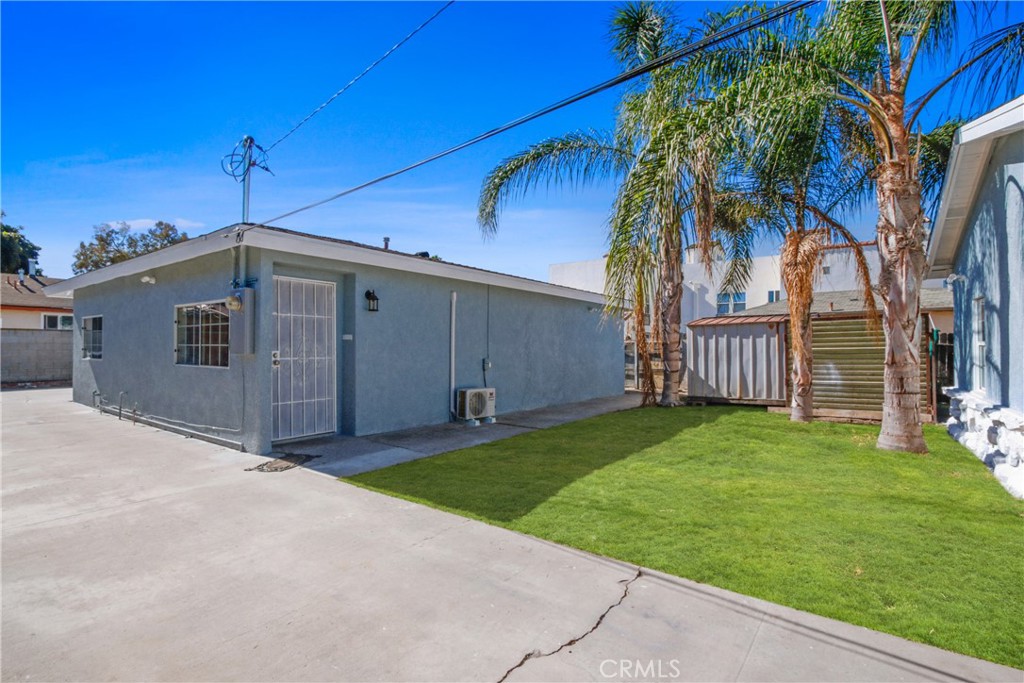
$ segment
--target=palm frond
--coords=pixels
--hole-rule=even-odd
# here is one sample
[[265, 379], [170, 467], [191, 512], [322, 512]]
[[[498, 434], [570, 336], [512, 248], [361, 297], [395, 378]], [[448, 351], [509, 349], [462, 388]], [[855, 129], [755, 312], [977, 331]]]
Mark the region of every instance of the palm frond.
[[597, 179], [621, 174], [628, 166], [632, 156], [630, 152], [619, 147], [611, 136], [593, 131], [579, 131], [560, 137], [547, 139], [503, 161], [488, 173], [483, 182], [478, 203], [478, 222], [484, 235], [493, 235], [497, 231], [499, 212], [510, 199], [523, 197], [527, 192], [541, 184], [579, 187]]

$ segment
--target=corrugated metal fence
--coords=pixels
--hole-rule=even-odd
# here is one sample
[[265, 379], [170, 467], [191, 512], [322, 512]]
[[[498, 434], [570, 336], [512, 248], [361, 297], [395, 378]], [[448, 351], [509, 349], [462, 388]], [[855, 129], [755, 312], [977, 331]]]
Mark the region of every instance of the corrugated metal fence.
[[[868, 332], [865, 318], [845, 319], [820, 318], [812, 321], [812, 332], [814, 409], [832, 412], [856, 412], [873, 413], [862, 417], [880, 417], [884, 394], [884, 337], [880, 330], [875, 334]], [[927, 336], [922, 333], [921, 364], [921, 412], [927, 412], [929, 405]]]

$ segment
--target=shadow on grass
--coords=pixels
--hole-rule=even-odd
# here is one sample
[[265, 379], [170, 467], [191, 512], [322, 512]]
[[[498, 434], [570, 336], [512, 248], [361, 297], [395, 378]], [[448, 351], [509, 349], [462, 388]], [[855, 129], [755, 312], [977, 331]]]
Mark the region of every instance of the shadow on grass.
[[737, 412], [757, 409], [734, 406], [710, 407], [640, 408], [583, 420], [526, 434], [468, 449], [448, 453], [352, 477], [349, 481], [374, 490], [452, 510], [487, 521], [509, 523], [527, 514], [571, 484], [602, 468], [669, 440], [690, 429], [697, 428]]

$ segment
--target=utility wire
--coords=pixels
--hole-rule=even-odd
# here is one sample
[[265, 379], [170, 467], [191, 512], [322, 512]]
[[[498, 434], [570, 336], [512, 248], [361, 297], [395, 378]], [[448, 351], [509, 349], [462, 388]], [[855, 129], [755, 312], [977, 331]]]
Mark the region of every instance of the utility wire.
[[294, 133], [302, 126], [346, 91], [399, 48], [429, 24], [456, 1], [451, 0], [392, 47], [379, 58], [368, 66], [359, 74], [308, 115], [283, 136], [266, 148], [265, 152], [268, 152]]
[[479, 135], [469, 140], [400, 169], [347, 189], [326, 198], [262, 222], [265, 225], [319, 206], [364, 189], [450, 155], [514, 128], [621, 84], [736, 36], [815, 4], [819, 0], [791, 0], [785, 4], [732, 26], [653, 60], [567, 98]]

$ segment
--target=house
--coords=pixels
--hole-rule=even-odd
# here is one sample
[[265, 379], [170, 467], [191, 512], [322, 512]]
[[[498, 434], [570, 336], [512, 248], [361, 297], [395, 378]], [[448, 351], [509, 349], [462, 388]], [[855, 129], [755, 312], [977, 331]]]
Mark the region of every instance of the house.
[[992, 467], [997, 477], [1018, 497], [1024, 496], [1024, 353], [1024, 188], [1024, 95], [962, 126], [956, 133], [939, 204], [939, 210], [926, 252], [930, 277], [946, 278], [953, 291], [955, 311], [955, 381], [947, 391], [953, 404], [949, 432]]
[[[461, 414], [486, 417], [491, 405], [500, 413], [623, 393], [621, 328], [602, 319], [602, 295], [351, 242], [261, 225], [240, 224], [61, 282], [49, 288], [56, 293], [73, 293], [75, 304], [74, 400], [255, 453], [269, 453], [276, 443], [326, 434], [364, 435], [446, 422]], [[467, 388], [489, 388], [481, 392], [459, 392]]]
[[[788, 302], [781, 301], [745, 310], [740, 313], [701, 319], [690, 322], [686, 377], [689, 400], [758, 404], [787, 412], [792, 398], [791, 377], [792, 365], [789, 351]], [[814, 402], [814, 415], [819, 418], [865, 421], [880, 421], [883, 401], [884, 339], [881, 332], [869, 332], [864, 302], [858, 290], [816, 293], [811, 311]], [[935, 421], [939, 408], [937, 387], [942, 377], [940, 334], [951, 332], [952, 295], [944, 289], [922, 289], [921, 420]]]
[[42, 290], [47, 286], [59, 283], [59, 279], [44, 277], [35, 273], [35, 264], [30, 262], [29, 273], [0, 273], [0, 348], [2, 355], [0, 366], [0, 381], [6, 385], [42, 382], [66, 382], [71, 380], [73, 311], [71, 299], [49, 296]]
[[[727, 265], [724, 254], [720, 252], [714, 260], [710, 276], [699, 258], [698, 250], [691, 246], [684, 251], [683, 273], [684, 281], [681, 299], [681, 324], [685, 326], [695, 320], [741, 313], [753, 307], [784, 301], [786, 296], [782, 281], [779, 255], [760, 256], [751, 258], [748, 282], [743, 291], [723, 292], [720, 287]], [[845, 291], [857, 288], [856, 265], [849, 245], [828, 245], [824, 250], [816, 279], [815, 292]], [[594, 292], [604, 292], [605, 258], [585, 261], [549, 265], [549, 282]], [[631, 326], [627, 323], [625, 343], [625, 385], [637, 389], [640, 385], [640, 368]], [[872, 281], [876, 281], [880, 265], [875, 241], [858, 243], [866, 257]], [[653, 348], [652, 359], [656, 385], [660, 387], [661, 375], [660, 349]], [[681, 381], [680, 392], [686, 392], [688, 384], [685, 377]], [[684, 333], [682, 342], [685, 357], [687, 338]], [[937, 287], [942, 284], [937, 281], [931, 285]]]
[[73, 308], [71, 300], [65, 297], [50, 296], [43, 290], [47, 286], [61, 282], [61, 279], [44, 277], [35, 273], [35, 268], [30, 265], [29, 273], [4, 273], [0, 275], [0, 329], [51, 330], [71, 330], [73, 326]]
[[[739, 313], [749, 308], [779, 301], [785, 298], [778, 254], [751, 258], [748, 282], [743, 291], [721, 293], [720, 286], [727, 264], [722, 253], [714, 260], [710, 277], [700, 260], [697, 249], [691, 246], [684, 251], [683, 266], [684, 283], [681, 304], [682, 323], [710, 316]], [[842, 291], [856, 288], [856, 271], [851, 249], [843, 244], [825, 247], [815, 291]], [[604, 291], [605, 275], [605, 258], [549, 265], [549, 279], [551, 283], [600, 293]], [[859, 243], [866, 255], [872, 280], [876, 280], [879, 267], [876, 244], [872, 241]]]

